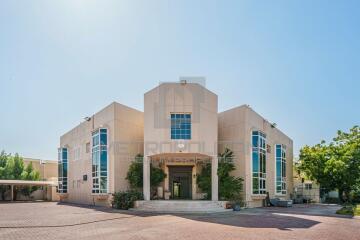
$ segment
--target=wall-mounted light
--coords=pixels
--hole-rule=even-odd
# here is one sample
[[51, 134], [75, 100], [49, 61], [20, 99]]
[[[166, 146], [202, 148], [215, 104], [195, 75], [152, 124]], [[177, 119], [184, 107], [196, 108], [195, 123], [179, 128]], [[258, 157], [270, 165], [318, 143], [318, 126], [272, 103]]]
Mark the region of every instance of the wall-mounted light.
[[185, 144], [181, 142], [180, 141], [177, 145], [177, 146], [179, 150], [179, 152], [182, 152], [184, 150], [185, 146]]

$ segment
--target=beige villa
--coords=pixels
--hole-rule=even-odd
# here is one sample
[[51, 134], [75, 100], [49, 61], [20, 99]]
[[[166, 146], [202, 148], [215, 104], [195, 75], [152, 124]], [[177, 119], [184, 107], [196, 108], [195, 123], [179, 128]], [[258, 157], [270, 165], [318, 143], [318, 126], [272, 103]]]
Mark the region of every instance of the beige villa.
[[197, 185], [196, 178], [205, 163], [211, 163], [212, 171], [212, 201], [218, 201], [218, 155], [228, 146], [234, 153], [236, 170], [231, 173], [244, 179], [243, 199], [248, 207], [262, 206], [267, 193], [273, 198], [290, 199], [293, 187], [292, 167], [293, 151], [293, 141], [273, 124], [267, 121], [246, 104], [223, 112], [218, 112], [218, 96], [200, 84], [183, 81], [176, 83], [163, 83], [144, 94], [144, 112], [139, 111], [115, 102], [93, 115], [88, 117], [79, 125], [60, 137], [59, 156], [59, 184], [58, 188], [61, 201], [99, 205], [109, 205], [114, 192], [125, 190], [129, 188], [126, 176], [129, 166], [137, 154], [143, 154], [143, 192], [145, 201], [150, 201], [153, 197], [150, 187], [150, 164], [162, 168], [167, 175], [157, 192], [157, 199], [176, 199], [199, 200], [205, 197]]

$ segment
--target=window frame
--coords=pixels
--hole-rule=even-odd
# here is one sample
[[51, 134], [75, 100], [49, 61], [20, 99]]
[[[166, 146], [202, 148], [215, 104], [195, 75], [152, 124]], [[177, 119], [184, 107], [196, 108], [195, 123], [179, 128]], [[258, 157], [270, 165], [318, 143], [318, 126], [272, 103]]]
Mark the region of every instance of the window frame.
[[[286, 145], [282, 144], [275, 144], [274, 158], [275, 162], [275, 176], [274, 180], [275, 184], [275, 195], [281, 196], [285, 196], [287, 193], [287, 160]], [[277, 159], [280, 158], [281, 158], [280, 163], [280, 173], [281, 177], [280, 181], [281, 185], [281, 189], [279, 193], [277, 188], [278, 184], [277, 167]], [[281, 155], [279, 158], [277, 155], [277, 146], [280, 146]], [[285, 165], [285, 175], [283, 175], [283, 173], [284, 167]]]
[[[109, 153], [108, 149], [109, 137], [109, 132], [108, 128], [99, 128], [92, 131], [90, 144], [91, 148], [91, 185], [92, 183], [91, 193], [94, 195], [108, 194], [109, 192]], [[101, 160], [102, 152], [106, 152], [106, 171], [102, 171], [101, 168]], [[106, 189], [102, 189], [101, 186], [101, 182], [104, 177], [106, 180]], [[102, 144], [101, 138], [101, 134], [106, 134], [106, 143]], [[96, 164], [94, 164], [94, 154], [97, 154], [98, 158], [96, 162]], [[97, 187], [94, 187], [96, 178], [97, 180]], [[98, 137], [96, 141], [94, 141], [94, 137]], [[94, 169], [94, 165], [96, 165], [96, 168], [94, 172]], [[105, 133], [102, 131], [106, 129]]]
[[[170, 139], [173, 140], [191, 140], [192, 138], [192, 114], [189, 112], [170, 112]], [[182, 125], [188, 125], [188, 128], [182, 128]], [[175, 116], [178, 115], [183, 115], [183, 117], [182, 118]], [[184, 119], [189, 119], [189, 122], [184, 121]], [[176, 127], [176, 125], [180, 126], [178, 130]], [[175, 122], [174, 126], [173, 124], [174, 120]], [[174, 119], [173, 115], [175, 115]], [[176, 122], [178, 121], [179, 123]], [[176, 132], [179, 131], [178, 133]]]
[[[60, 147], [59, 149], [58, 147], [58, 185], [57, 192], [61, 194], [65, 194], [68, 193], [68, 189], [69, 171], [69, 152], [68, 148], [64, 147]], [[64, 177], [64, 164], [66, 167], [66, 177]], [[66, 151], [66, 160], [64, 157], [64, 151]], [[59, 174], [59, 169], [61, 165], [61, 169], [60, 173], [62, 174]], [[66, 161], [63, 160], [65, 159]]]
[[[259, 130], [254, 129], [252, 130], [251, 131], [250, 137], [251, 149], [251, 165], [250, 163], [251, 169], [251, 195], [257, 196], [261, 196], [266, 195], [267, 189], [267, 136], [265, 133]], [[258, 167], [258, 171], [254, 173], [254, 163], [253, 165], [254, 159], [254, 152], [256, 152], [258, 157], [257, 163]], [[258, 188], [256, 193], [254, 190], [254, 178], [257, 178], [258, 184]], [[254, 135], [258, 137], [257, 141], [257, 145], [258, 146], [254, 147], [253, 143], [253, 139]], [[264, 171], [260, 171], [261, 167]], [[261, 163], [261, 162], [264, 158], [263, 163]], [[261, 155], [264, 157], [262, 158], [261, 159]], [[261, 144], [262, 142], [262, 146], [260, 146]], [[257, 132], [257, 134], [254, 133]], [[258, 150], [256, 151], [253, 150]]]

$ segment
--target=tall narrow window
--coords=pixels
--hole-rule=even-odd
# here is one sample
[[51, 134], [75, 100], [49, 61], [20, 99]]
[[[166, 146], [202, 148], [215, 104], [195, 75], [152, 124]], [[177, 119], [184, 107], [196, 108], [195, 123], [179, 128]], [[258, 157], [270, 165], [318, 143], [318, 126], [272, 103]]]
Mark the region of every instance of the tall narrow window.
[[253, 194], [265, 194], [266, 192], [266, 135], [263, 133], [259, 131], [253, 131], [252, 134], [252, 184]]
[[191, 139], [191, 114], [185, 113], [172, 113], [171, 116], [171, 139], [183, 139], [187, 140]]
[[108, 193], [108, 170], [107, 141], [107, 129], [102, 128], [97, 130], [92, 133], [92, 176], [93, 182], [92, 193]]
[[276, 146], [276, 193], [279, 194], [286, 194], [286, 148], [284, 145], [278, 144]]
[[67, 193], [67, 189], [68, 183], [67, 185], [68, 175], [68, 153], [67, 148], [59, 148], [58, 151], [58, 192], [61, 193]]

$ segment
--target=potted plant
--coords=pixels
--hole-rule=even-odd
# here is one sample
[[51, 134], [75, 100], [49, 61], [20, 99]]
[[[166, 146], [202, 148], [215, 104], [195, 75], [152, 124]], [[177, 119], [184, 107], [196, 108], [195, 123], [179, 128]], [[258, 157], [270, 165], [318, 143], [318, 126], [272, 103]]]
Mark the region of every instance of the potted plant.
[[243, 203], [242, 197], [239, 195], [241, 194], [237, 195], [232, 199], [232, 207], [234, 211], [240, 211], [244, 204]]

